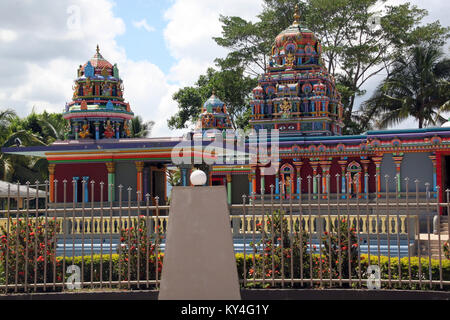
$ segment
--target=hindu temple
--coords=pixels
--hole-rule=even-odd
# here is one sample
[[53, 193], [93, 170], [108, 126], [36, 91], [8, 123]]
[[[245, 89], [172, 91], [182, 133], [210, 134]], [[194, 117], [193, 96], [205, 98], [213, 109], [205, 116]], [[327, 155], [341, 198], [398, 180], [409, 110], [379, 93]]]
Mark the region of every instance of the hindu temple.
[[[295, 14], [293, 24], [278, 35], [274, 41], [267, 71], [258, 78], [258, 85], [252, 92], [250, 125], [257, 131], [279, 129], [279, 171], [270, 175], [262, 174], [266, 164], [213, 164], [208, 172], [208, 185], [226, 185], [229, 204], [242, 203], [242, 194], [275, 194], [280, 201], [300, 198], [302, 194], [312, 193], [324, 198], [356, 199], [372, 199], [386, 191], [428, 193], [442, 200], [450, 182], [447, 168], [450, 164], [450, 129], [446, 126], [422, 129], [370, 131], [360, 135], [343, 135], [343, 105], [334, 80], [323, 63], [321, 41], [302, 24], [300, 14]], [[66, 105], [64, 115], [68, 126], [67, 139], [45, 147], [15, 147], [2, 150], [7, 153], [45, 157], [49, 162], [50, 201], [57, 203], [63, 201], [63, 189], [54, 187], [66, 181], [68, 202], [111, 201], [144, 201], [145, 195], [158, 196], [162, 203], [168, 199], [166, 169], [174, 166], [173, 151], [180, 143], [217, 132], [223, 135], [232, 127], [226, 104], [214, 93], [204, 104], [194, 133], [177, 138], [130, 138], [129, 122], [134, 115], [129, 104], [124, 99], [124, 86], [117, 66], [107, 61], [97, 48], [95, 55], [77, 70], [72, 101]], [[176, 165], [180, 168], [182, 185], [189, 185], [189, 175], [194, 165]], [[101, 192], [90, 193], [91, 181]], [[415, 181], [421, 181], [417, 191]], [[423, 182], [429, 182], [428, 190]]]

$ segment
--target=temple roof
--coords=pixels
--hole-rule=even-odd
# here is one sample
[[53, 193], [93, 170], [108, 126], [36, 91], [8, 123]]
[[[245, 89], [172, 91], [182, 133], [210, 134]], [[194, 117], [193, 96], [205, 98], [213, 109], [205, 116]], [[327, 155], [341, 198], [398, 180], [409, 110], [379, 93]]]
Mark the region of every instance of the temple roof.
[[[104, 58], [100, 52], [99, 46], [97, 45], [96, 53], [95, 54], [89, 61], [94, 68], [98, 68], [102, 69], [104, 68], [109, 69], [113, 69], [113, 65], [108, 61]], [[84, 69], [88, 63], [88, 62], [83, 65], [82, 69], [84, 72]]]
[[299, 41], [305, 38], [306, 34], [310, 38], [316, 43], [317, 40], [313, 32], [303, 25], [300, 20], [301, 17], [298, 6], [297, 4], [295, 8], [294, 20], [293, 24], [281, 32], [275, 39], [275, 43], [278, 47], [282, 46], [288, 39]]

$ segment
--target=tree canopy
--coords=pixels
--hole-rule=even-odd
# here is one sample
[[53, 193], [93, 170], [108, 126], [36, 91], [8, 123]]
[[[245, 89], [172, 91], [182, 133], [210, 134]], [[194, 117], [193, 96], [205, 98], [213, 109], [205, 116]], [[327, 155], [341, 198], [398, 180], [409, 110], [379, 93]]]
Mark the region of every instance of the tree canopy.
[[235, 129], [240, 128], [244, 128], [248, 125], [249, 95], [257, 82], [254, 78], [244, 75], [244, 68], [224, 62], [217, 62], [218, 70], [213, 68], [209, 68], [205, 75], [201, 75], [194, 86], [182, 88], [174, 94], [173, 99], [178, 103], [179, 111], [172, 117], [168, 121], [169, 128], [178, 129], [186, 128], [190, 124], [195, 123], [200, 115], [203, 103], [211, 96], [214, 90], [218, 97], [227, 105], [227, 111], [230, 116], [232, 124]]
[[379, 86], [374, 94], [363, 106], [363, 114], [367, 114], [367, 120], [371, 120], [376, 128], [384, 128], [398, 123], [411, 116], [417, 120], [419, 128], [431, 125], [439, 125], [447, 120], [440, 115], [444, 111], [450, 111], [450, 58], [444, 58], [441, 50], [432, 46], [418, 46], [411, 49], [405, 57], [399, 57], [393, 64], [389, 75]]
[[314, 32], [322, 42], [324, 52], [323, 57], [330, 73], [336, 78], [338, 87], [342, 95], [345, 112], [344, 119], [348, 133], [359, 133], [362, 128], [357, 122], [359, 118], [354, 112], [357, 108], [355, 101], [358, 96], [365, 94], [363, 87], [369, 79], [383, 72], [391, 71], [391, 67], [403, 53], [418, 45], [438, 47], [442, 46], [449, 37], [450, 29], [442, 26], [438, 21], [427, 24], [422, 22], [428, 12], [408, 3], [397, 5], [386, 6], [384, 11], [380, 11], [386, 0], [308, 0], [300, 3], [296, 0], [263, 0], [263, 9], [256, 22], [247, 21], [239, 17], [221, 16], [222, 28], [222, 36], [214, 38], [217, 44], [230, 50], [228, 56], [223, 60], [243, 67], [246, 73], [255, 76], [265, 71], [273, 41], [277, 34], [292, 24], [295, 6], [299, 4], [302, 15], [302, 24]]

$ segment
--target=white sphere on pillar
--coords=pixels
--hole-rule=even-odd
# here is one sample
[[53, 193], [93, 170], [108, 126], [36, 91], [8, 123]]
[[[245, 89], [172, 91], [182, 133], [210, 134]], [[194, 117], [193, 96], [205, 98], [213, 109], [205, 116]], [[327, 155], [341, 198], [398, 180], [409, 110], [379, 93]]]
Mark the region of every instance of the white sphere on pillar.
[[196, 170], [192, 172], [190, 176], [191, 183], [195, 186], [200, 186], [205, 185], [207, 181], [207, 177], [205, 173], [201, 170]]

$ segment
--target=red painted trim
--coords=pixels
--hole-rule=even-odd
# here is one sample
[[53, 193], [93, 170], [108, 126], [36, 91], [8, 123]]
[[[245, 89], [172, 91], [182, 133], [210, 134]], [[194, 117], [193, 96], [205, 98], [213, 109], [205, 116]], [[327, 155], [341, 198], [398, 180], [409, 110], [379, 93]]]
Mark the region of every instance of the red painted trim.
[[[443, 197], [442, 174], [442, 157], [443, 157], [442, 153], [438, 152], [436, 152], [436, 183], [440, 188], [438, 198], [439, 196], [439, 202], [442, 203], [443, 201]], [[444, 214], [443, 213], [443, 208], [440, 208], [440, 215]]]

